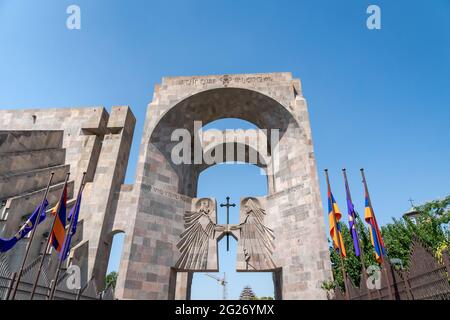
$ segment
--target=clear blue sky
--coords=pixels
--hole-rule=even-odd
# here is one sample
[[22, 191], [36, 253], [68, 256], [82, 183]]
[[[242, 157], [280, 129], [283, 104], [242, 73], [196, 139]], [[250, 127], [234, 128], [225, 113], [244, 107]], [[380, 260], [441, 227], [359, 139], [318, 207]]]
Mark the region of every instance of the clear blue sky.
[[[126, 182], [132, 183], [146, 108], [152, 97], [154, 85], [164, 76], [289, 71], [302, 80], [304, 95], [308, 101], [316, 155], [325, 205], [325, 186], [322, 169], [329, 168], [334, 192], [342, 210], [346, 209], [340, 169], [347, 166], [355, 204], [361, 212], [363, 203], [362, 192], [358, 169], [365, 166], [375, 212], [381, 225], [389, 222], [392, 216], [399, 217], [408, 207], [410, 197], [419, 203], [449, 194], [450, 168], [449, 128], [450, 110], [450, 3], [446, 0], [420, 1], [365, 1], [361, 0], [341, 1], [236, 1], [230, 0], [204, 1], [90, 1], [84, 0], [52, 1], [0, 0], [0, 108], [71, 107], [101, 105], [109, 108], [113, 105], [130, 105], [138, 120]], [[199, 192], [223, 199], [228, 191], [237, 197], [263, 192], [258, 177], [249, 178], [247, 190], [234, 190], [231, 181], [228, 189], [207, 189], [211, 179], [239, 178], [253, 169], [214, 168], [204, 174]], [[382, 30], [370, 31], [365, 27], [366, 9], [369, 4], [378, 4], [382, 11]], [[82, 15], [81, 30], [66, 30], [66, 7], [71, 4], [80, 5]], [[220, 297], [220, 288], [214, 284], [216, 292], [203, 290], [194, 283], [194, 297]], [[256, 288], [258, 281], [248, 282]], [[237, 297], [233, 288], [229, 296]]]

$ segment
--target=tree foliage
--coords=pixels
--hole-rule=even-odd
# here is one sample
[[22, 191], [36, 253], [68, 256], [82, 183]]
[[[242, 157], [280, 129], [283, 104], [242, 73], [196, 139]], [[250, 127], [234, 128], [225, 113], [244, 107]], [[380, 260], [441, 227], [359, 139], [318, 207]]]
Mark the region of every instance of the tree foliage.
[[426, 204], [414, 208], [418, 215], [413, 219], [406, 217], [399, 219], [393, 219], [393, 222], [381, 228], [383, 238], [389, 258], [400, 258], [404, 265], [408, 267], [410, 249], [411, 243], [415, 237], [419, 240], [436, 254], [438, 254], [440, 248], [448, 246], [449, 242], [449, 233], [448, 224], [450, 220], [450, 196], [447, 196], [446, 198], [425, 203]]
[[106, 277], [106, 288], [109, 288], [111, 285], [113, 289], [115, 289], [117, 281], [118, 273], [114, 271], [111, 271]]
[[[408, 268], [410, 249], [413, 239], [417, 239], [433, 251], [438, 259], [442, 259], [442, 252], [450, 247], [450, 234], [448, 225], [450, 220], [450, 195], [442, 199], [429, 202], [413, 208], [418, 214], [414, 220], [407, 217], [396, 219], [381, 228], [381, 232], [387, 253], [389, 259], [396, 258], [401, 260], [404, 267]], [[344, 267], [351, 281], [357, 286], [359, 285], [361, 273], [361, 259], [355, 256], [352, 237], [346, 224], [341, 221], [341, 230], [348, 258], [344, 259]], [[358, 216], [357, 221], [357, 228], [360, 240], [361, 248], [364, 254], [364, 264], [366, 268], [370, 265], [376, 264], [373, 246], [370, 241], [369, 229], [366, 224]], [[332, 265], [332, 269], [335, 282], [326, 282], [322, 284], [322, 288], [328, 291], [334, 288], [337, 283], [342, 290], [344, 289], [343, 276], [341, 271], [339, 254], [332, 247], [330, 242], [330, 254]]]
[[251, 299], [253, 300], [274, 300], [274, 298], [270, 296], [266, 296], [260, 297], [255, 296], [255, 297]]

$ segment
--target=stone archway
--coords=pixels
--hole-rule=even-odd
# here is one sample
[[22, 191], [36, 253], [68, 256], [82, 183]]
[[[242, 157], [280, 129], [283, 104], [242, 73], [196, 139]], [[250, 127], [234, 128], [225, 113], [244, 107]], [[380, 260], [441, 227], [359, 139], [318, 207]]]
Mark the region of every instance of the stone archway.
[[[171, 157], [171, 152], [176, 143], [171, 139], [173, 130], [185, 129], [193, 136], [192, 147], [199, 148], [195, 141], [198, 136], [193, 121], [200, 121], [204, 124], [223, 118], [239, 118], [253, 123], [262, 129], [279, 129], [279, 139], [273, 140], [269, 133], [266, 140], [271, 157], [266, 169], [271, 176], [268, 196], [245, 202], [241, 209], [241, 217], [245, 220], [255, 212], [268, 234], [261, 234], [258, 240], [271, 250], [263, 250], [257, 246], [238, 257], [238, 265], [247, 264], [239, 271], [277, 271], [277, 282], [278, 296], [287, 299], [326, 299], [326, 293], [320, 289], [321, 282], [331, 277], [331, 270], [310, 128], [306, 103], [301, 93], [300, 81], [293, 79], [289, 73], [164, 78], [162, 84], [156, 87], [153, 100], [148, 109], [136, 173], [136, 182], [132, 189], [121, 194], [118, 204], [118, 218], [127, 221], [127, 230], [116, 293], [119, 298], [130, 299], [151, 299], [188, 298], [189, 294], [176, 293], [177, 288], [189, 288], [189, 273], [195, 271], [215, 271], [214, 255], [210, 255], [206, 247], [188, 252], [180, 252], [180, 241], [185, 231], [186, 211], [201, 212], [196, 194], [198, 174], [208, 166], [194, 157], [191, 163], [175, 164]], [[243, 227], [231, 230], [228, 225], [217, 232], [232, 232], [250, 247], [252, 242]], [[208, 207], [215, 207], [215, 200], [210, 198]], [[279, 161], [277, 167], [274, 158], [275, 153]], [[175, 278], [176, 271], [184, 276]], [[253, 141], [246, 141], [245, 145], [251, 146]], [[180, 258], [188, 262], [180, 263]]]

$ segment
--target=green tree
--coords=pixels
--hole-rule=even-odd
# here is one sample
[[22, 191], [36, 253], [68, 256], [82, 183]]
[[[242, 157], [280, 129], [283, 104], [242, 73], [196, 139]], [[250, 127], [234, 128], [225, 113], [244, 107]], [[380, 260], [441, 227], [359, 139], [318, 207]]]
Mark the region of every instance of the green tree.
[[250, 300], [274, 300], [274, 298], [270, 296], [266, 296], [260, 297], [255, 296], [255, 297]]
[[[450, 247], [450, 236], [448, 226], [450, 219], [450, 195], [442, 199], [429, 202], [414, 208], [419, 214], [414, 221], [406, 217], [398, 219], [393, 218], [393, 222], [381, 227], [381, 231], [388, 257], [401, 259], [404, 266], [408, 267], [410, 248], [413, 239], [416, 238], [433, 251], [438, 259], [442, 256], [442, 251]], [[354, 284], [358, 286], [360, 281], [361, 271], [361, 267], [360, 258], [355, 256], [353, 242], [347, 225], [341, 220], [341, 230], [345, 247], [346, 247], [347, 257], [344, 262], [345, 269], [349, 277]], [[360, 240], [361, 248], [364, 252], [364, 263], [366, 268], [370, 265], [376, 264], [374, 250], [370, 240], [369, 230], [366, 223], [357, 217], [357, 229]], [[343, 290], [344, 286], [342, 272], [340, 266], [339, 254], [333, 249], [330, 242], [330, 254], [333, 274], [335, 282], [323, 282], [322, 288], [328, 291], [332, 289], [337, 285]]]
[[438, 256], [441, 249], [449, 246], [449, 233], [448, 224], [450, 220], [450, 195], [442, 199], [428, 202], [423, 205], [415, 207], [414, 208], [418, 215], [413, 220], [407, 217], [397, 219], [393, 219], [393, 222], [382, 227], [381, 230], [388, 256], [392, 258], [397, 258], [401, 259], [404, 265], [407, 266], [410, 252], [410, 247], [412, 242], [415, 238], [419, 240], [430, 249]]
[[106, 288], [110, 288], [108, 287], [112, 286], [114, 290], [115, 289], [117, 280], [117, 276], [118, 276], [117, 272], [113, 271], [106, 276]]

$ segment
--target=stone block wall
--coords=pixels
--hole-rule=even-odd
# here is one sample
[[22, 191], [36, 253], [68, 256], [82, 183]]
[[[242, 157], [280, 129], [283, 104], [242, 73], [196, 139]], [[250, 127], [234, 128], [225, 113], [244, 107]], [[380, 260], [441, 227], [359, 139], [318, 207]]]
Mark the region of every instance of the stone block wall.
[[[99, 288], [103, 287], [105, 269], [109, 256], [109, 251], [103, 248], [99, 255], [98, 243], [110, 235], [115, 213], [114, 194], [119, 193], [124, 179], [134, 129], [135, 119], [128, 107], [113, 107], [110, 116], [103, 107], [11, 110], [0, 110], [0, 202], [0, 237], [11, 237], [42, 199], [51, 172], [55, 173], [49, 193], [48, 218], [51, 207], [56, 204], [61, 194], [66, 173], [70, 171], [70, 179], [68, 185], [68, 207], [73, 206], [81, 181], [83, 172], [87, 172], [87, 182], [83, 198], [79, 227], [74, 242], [73, 261], [82, 266], [83, 283], [87, 283], [89, 279], [95, 278]], [[30, 252], [28, 263], [34, 261], [43, 250], [52, 219], [46, 219], [37, 229], [36, 237]], [[22, 259], [28, 239], [24, 239], [7, 254], [12, 271], [16, 271]], [[52, 256], [50, 270], [54, 270], [56, 262], [54, 251], [49, 251]]]
[[[136, 172], [136, 181], [130, 194], [137, 198], [137, 204], [131, 207], [133, 220], [128, 221], [135, 226], [131, 238], [126, 240], [118, 286], [118, 295], [122, 298], [138, 298], [161, 299], [173, 298], [176, 285], [184, 289], [186, 280], [168, 281], [179, 252], [176, 245], [183, 230], [182, 222], [184, 213], [192, 198], [196, 198], [198, 174], [209, 166], [195, 162], [188, 164], [175, 164], [171, 158], [171, 150], [176, 143], [170, 139], [174, 129], [184, 128], [188, 130], [193, 138], [197, 136], [193, 121], [202, 121], [203, 125], [221, 118], [239, 118], [252, 122], [261, 129], [279, 129], [280, 139], [274, 143], [269, 140], [271, 154], [278, 153], [279, 163], [272, 162], [267, 164], [269, 194], [267, 198], [268, 224], [273, 226], [275, 233], [275, 273], [277, 296], [286, 299], [326, 299], [325, 293], [320, 290], [320, 283], [331, 278], [330, 263], [327, 253], [327, 241], [320, 197], [317, 173], [306, 104], [302, 94], [300, 82], [289, 73], [272, 73], [268, 74], [201, 76], [197, 77], [175, 77], [163, 78], [162, 83], [156, 86], [152, 102], [148, 106]], [[252, 146], [252, 140], [246, 144]]]
[[[72, 256], [73, 262], [82, 266], [84, 282], [93, 279], [98, 289], [103, 287], [113, 236], [120, 231], [125, 233], [116, 296], [123, 299], [158, 299], [189, 298], [193, 270], [177, 270], [175, 266], [180, 254], [177, 244], [184, 229], [184, 213], [191, 209], [193, 199], [197, 197], [197, 182], [199, 174], [211, 165], [193, 158], [193, 163], [175, 164], [171, 157], [171, 151], [176, 142], [171, 139], [172, 130], [184, 128], [197, 140], [198, 133], [193, 121], [200, 121], [204, 124], [223, 118], [238, 118], [252, 122], [260, 129], [279, 129], [279, 140], [272, 140], [272, 132], [267, 135], [268, 150], [271, 156], [258, 165], [268, 173], [268, 196], [258, 198], [267, 213], [264, 220], [274, 233], [273, 268], [277, 297], [285, 299], [325, 299], [326, 295], [320, 288], [321, 282], [332, 277], [307, 105], [302, 93], [300, 80], [293, 78], [290, 73], [246, 74], [163, 78], [161, 84], [156, 86], [152, 102], [148, 106], [136, 169], [136, 179], [134, 185], [123, 185], [136, 119], [127, 106], [112, 107], [110, 114], [102, 107], [17, 110], [0, 110], [0, 236], [10, 236], [39, 202], [50, 171], [56, 172], [49, 198], [52, 204], [57, 203], [66, 171], [71, 171], [69, 187], [70, 205], [73, 205], [84, 171], [87, 179], [80, 215], [81, 222]], [[249, 147], [246, 157], [255, 152], [255, 141], [250, 138], [242, 143], [233, 143], [240, 147]], [[212, 148], [225, 147], [229, 141], [213, 142], [206, 139], [204, 145], [209, 153]], [[15, 254], [9, 257], [17, 260], [27, 241], [22, 241]], [[42, 243], [45, 239], [45, 231], [48, 227], [43, 224], [38, 233]], [[36, 242], [33, 255], [37, 257], [41, 246]], [[202, 144], [192, 146], [202, 151]], [[239, 138], [242, 134], [238, 133], [232, 138]]]

